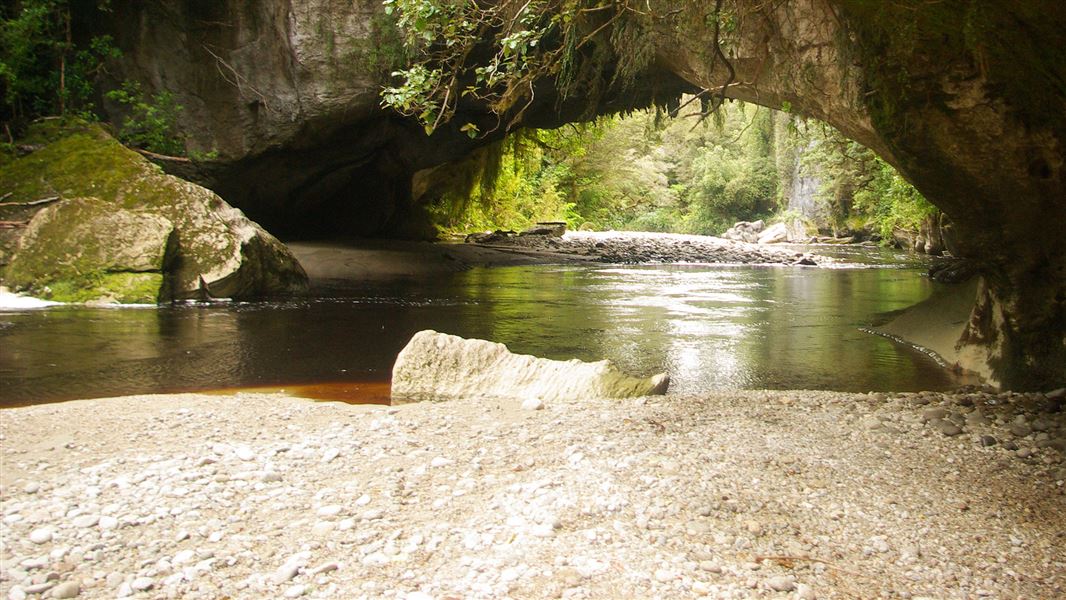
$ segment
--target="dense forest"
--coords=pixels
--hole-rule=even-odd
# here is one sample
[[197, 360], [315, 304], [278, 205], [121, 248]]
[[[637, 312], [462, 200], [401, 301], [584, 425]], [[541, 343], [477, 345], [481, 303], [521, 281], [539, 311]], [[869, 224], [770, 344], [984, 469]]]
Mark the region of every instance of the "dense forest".
[[[571, 228], [636, 230], [719, 235], [736, 222], [757, 220], [801, 221], [813, 236], [817, 231], [827, 235], [865, 234], [891, 241], [894, 231], [915, 231], [937, 211], [890, 166], [867, 149], [818, 122], [740, 102], [724, 104], [712, 117], [704, 120], [698, 108], [674, 114], [654, 109], [598, 119], [592, 123], [549, 130], [529, 130], [514, 134], [488, 152], [494, 155], [483, 161], [475, 185], [448, 191], [433, 207], [436, 220], [448, 233], [490, 228], [521, 229], [537, 221], [562, 220]], [[807, 207], [796, 207], [797, 194], [810, 195]], [[805, 179], [806, 189], [797, 185], [797, 178]]]

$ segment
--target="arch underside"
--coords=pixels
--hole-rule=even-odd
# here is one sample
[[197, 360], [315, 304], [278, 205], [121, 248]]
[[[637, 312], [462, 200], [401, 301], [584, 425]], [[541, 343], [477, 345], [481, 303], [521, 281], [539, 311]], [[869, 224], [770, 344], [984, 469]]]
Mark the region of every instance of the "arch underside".
[[[955, 222], [965, 256], [976, 262], [984, 281], [968, 332], [960, 343], [980, 347], [997, 379], [1009, 387], [1045, 389], [1066, 383], [1066, 237], [1058, 231], [1066, 221], [1066, 151], [1066, 70], [1061, 31], [1066, 30], [1066, 8], [1035, 2], [984, 4], [976, 26], [968, 3], [872, 3], [853, 0], [729, 1], [738, 26], [724, 39], [730, 70], [716, 52], [708, 15], [716, 2], [662, 2], [648, 4], [671, 18], [641, 24], [656, 52], [644, 71], [623, 85], [608, 86], [593, 100], [574, 96], [560, 102], [550, 81], [542, 84], [522, 123], [546, 128], [600, 114], [638, 108], [693, 92], [729, 97], [822, 120], [883, 156]], [[380, 108], [378, 93], [389, 72], [368, 60], [367, 45], [382, 44], [381, 4], [372, 0], [353, 0], [342, 9], [327, 0], [275, 0], [261, 3], [219, 2], [206, 15], [197, 3], [182, 0], [126, 1], [115, 12], [135, 16], [114, 32], [127, 53], [117, 78], [130, 77], [173, 92], [186, 107], [183, 124], [193, 150], [217, 150], [221, 160], [190, 174], [281, 235], [317, 230], [330, 233], [418, 235], [417, 200], [433, 183], [415, 175], [459, 160], [503, 135], [496, 116], [475, 105], [462, 107], [456, 119], [427, 137], [419, 125]], [[467, 120], [482, 123], [491, 134], [472, 141], [458, 126]], [[974, 41], [961, 33], [983, 29], [996, 35]], [[1030, 72], [1029, 79], [1018, 79], [1019, 68]]]

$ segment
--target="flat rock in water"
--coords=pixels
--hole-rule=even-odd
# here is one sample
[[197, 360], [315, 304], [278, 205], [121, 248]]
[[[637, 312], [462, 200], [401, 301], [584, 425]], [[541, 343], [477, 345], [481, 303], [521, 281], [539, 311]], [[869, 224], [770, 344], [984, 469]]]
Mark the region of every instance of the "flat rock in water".
[[619, 371], [608, 360], [588, 363], [577, 360], [559, 361], [511, 353], [505, 345], [477, 339], [466, 339], [426, 329], [416, 334], [398, 356], [392, 375], [392, 403], [398, 404], [422, 401], [442, 401], [466, 397], [524, 400], [530, 398], [539, 398], [544, 402], [576, 400], [586, 398], [619, 398], [666, 394], [670, 379], [665, 373], [646, 378], [631, 377]]

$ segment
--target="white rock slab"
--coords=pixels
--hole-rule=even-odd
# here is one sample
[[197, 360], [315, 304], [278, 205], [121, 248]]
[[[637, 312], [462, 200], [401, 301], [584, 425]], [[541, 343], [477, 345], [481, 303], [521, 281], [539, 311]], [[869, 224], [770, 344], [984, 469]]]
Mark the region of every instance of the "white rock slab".
[[544, 402], [577, 400], [585, 398], [620, 398], [666, 394], [670, 378], [664, 373], [647, 378], [631, 377], [621, 372], [607, 360], [589, 363], [577, 360], [559, 361], [511, 353], [504, 344], [475, 339], [467, 339], [430, 330], [417, 333], [399, 354], [392, 375], [392, 404], [398, 404], [423, 401], [445, 401], [458, 398], [514, 399], [521, 402], [534, 397]]

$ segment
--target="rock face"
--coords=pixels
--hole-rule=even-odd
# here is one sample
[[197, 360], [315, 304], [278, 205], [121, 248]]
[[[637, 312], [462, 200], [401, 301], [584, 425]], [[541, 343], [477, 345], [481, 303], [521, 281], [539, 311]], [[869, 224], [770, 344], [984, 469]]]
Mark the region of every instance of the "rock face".
[[[955, 223], [960, 255], [975, 260], [984, 279], [983, 311], [974, 313], [968, 341], [993, 349], [998, 379], [1008, 386], [1040, 389], [1066, 380], [1066, 236], [1040, 234], [1048, 223], [1066, 223], [1066, 91], [1066, 61], [1060, 40], [1066, 25], [1066, 4], [1042, 1], [929, 3], [917, 1], [803, 0], [775, 3], [739, 0], [718, 16], [713, 2], [650, 1], [605, 23], [590, 15], [588, 50], [575, 56], [576, 66], [598, 93], [561, 102], [549, 81], [536, 88], [536, 100], [526, 109], [524, 125], [549, 126], [674, 98], [683, 91], [718, 94], [824, 120], [891, 162]], [[379, 1], [359, 0], [338, 5], [327, 0], [198, 3], [180, 0], [114, 0], [114, 18], [103, 24], [126, 54], [114, 77], [141, 80], [149, 89], [171, 91], [185, 107], [183, 124], [193, 150], [218, 150], [220, 162], [199, 172], [201, 179], [264, 223], [365, 233], [394, 233], [414, 226], [418, 200], [434, 197], [431, 172], [500, 137], [499, 120], [474, 103], [460, 107], [460, 116], [427, 138], [418, 126], [380, 111], [377, 92], [405, 53]], [[618, 47], [611, 37], [624, 30], [639, 32], [640, 48]], [[457, 128], [466, 121], [480, 124], [491, 136], [471, 141]], [[628, 86], [612, 69], [646, 59]]]
[[100, 126], [78, 123], [36, 132], [50, 141], [38, 150], [0, 166], [0, 188], [11, 191], [10, 202], [29, 202], [50, 196], [62, 200], [37, 212], [20, 236], [3, 275], [4, 283], [14, 289], [61, 301], [111, 300], [121, 302], [150, 302], [197, 297], [204, 293], [214, 297], [246, 298], [302, 290], [307, 280], [302, 268], [284, 245], [209, 190], [163, 173], [159, 168], [115, 141]]
[[586, 398], [620, 398], [664, 394], [669, 384], [668, 375], [661, 374], [645, 379], [631, 377], [619, 372], [608, 360], [588, 363], [577, 360], [558, 361], [511, 353], [503, 344], [474, 339], [466, 339], [425, 329], [416, 334], [398, 356], [392, 375], [392, 403], [397, 404], [421, 401], [437, 401], [473, 397], [524, 401], [532, 399], [550, 402], [557, 400], [571, 401]]

